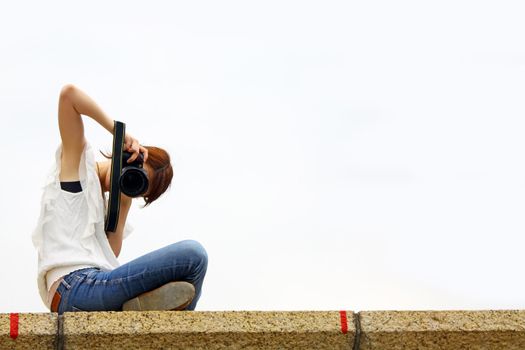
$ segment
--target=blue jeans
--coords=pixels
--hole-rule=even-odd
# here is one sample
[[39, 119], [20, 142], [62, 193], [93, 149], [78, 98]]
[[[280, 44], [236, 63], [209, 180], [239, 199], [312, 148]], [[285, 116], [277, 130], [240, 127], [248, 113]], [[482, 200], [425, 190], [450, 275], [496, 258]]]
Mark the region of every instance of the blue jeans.
[[57, 290], [61, 296], [58, 313], [77, 311], [121, 311], [123, 303], [141, 294], [173, 281], [187, 281], [195, 286], [195, 297], [185, 310], [194, 310], [200, 297], [203, 282], [207, 268], [207, 253], [200, 243], [192, 240], [185, 240], [165, 247], [147, 254], [110, 271], [104, 271], [97, 268], [88, 268], [74, 271], [64, 277]]

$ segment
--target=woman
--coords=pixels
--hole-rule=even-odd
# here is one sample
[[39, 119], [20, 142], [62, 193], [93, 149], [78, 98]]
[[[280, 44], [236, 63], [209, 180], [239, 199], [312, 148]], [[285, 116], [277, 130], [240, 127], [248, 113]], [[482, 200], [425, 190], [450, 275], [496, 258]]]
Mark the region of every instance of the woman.
[[[115, 232], [104, 232], [105, 194], [109, 189], [111, 160], [95, 163], [93, 152], [84, 135], [84, 129], [81, 115], [89, 116], [112, 134], [114, 123], [88, 95], [73, 85], [69, 84], [62, 88], [59, 100], [58, 122], [62, 142], [56, 152], [56, 165], [51, 173], [43, 192], [40, 217], [32, 237], [34, 245], [38, 252], [38, 287], [42, 299], [52, 312], [83, 311], [150, 310], [194, 310], [200, 296], [207, 265], [207, 255], [203, 247], [197, 242], [188, 240], [176, 243], [150, 253], [121, 266], [116, 259], [120, 252], [123, 238], [132, 230], [125, 225], [132, 198], [122, 194], [119, 219]], [[126, 133], [123, 148], [132, 154], [128, 162], [133, 162], [141, 153], [144, 159], [144, 167], [149, 177], [149, 188], [143, 196], [146, 206], [151, 205], [170, 185], [173, 174], [168, 153], [160, 148], [143, 146], [132, 136]]]

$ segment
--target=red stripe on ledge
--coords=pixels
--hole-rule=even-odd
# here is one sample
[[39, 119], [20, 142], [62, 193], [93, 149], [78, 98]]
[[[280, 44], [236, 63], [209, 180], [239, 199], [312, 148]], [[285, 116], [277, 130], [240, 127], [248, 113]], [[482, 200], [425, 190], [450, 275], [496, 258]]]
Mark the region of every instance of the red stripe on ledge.
[[347, 334], [348, 330], [347, 312], [345, 311], [340, 311], [341, 329], [341, 330], [343, 334]]
[[17, 313], [11, 313], [10, 316], [10, 336], [12, 339], [16, 339], [18, 337], [19, 319], [19, 314]]

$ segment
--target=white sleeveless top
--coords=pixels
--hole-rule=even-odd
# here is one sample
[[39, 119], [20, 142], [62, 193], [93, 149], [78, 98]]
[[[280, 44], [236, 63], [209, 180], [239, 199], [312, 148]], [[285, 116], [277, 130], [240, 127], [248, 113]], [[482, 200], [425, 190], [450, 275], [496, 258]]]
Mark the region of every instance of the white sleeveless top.
[[[55, 154], [56, 164], [51, 171], [44, 187], [41, 202], [41, 210], [37, 225], [32, 234], [32, 241], [38, 253], [38, 265], [37, 282], [40, 295], [44, 304], [48, 305], [47, 294], [53, 282], [60, 277], [80, 268], [91, 267], [97, 267], [103, 270], [111, 270], [120, 266], [109, 244], [104, 228], [105, 211], [101, 188], [96, 169], [96, 165], [93, 152], [87, 141], [80, 159], [79, 174], [82, 191], [77, 193], [68, 192], [61, 189], [59, 177], [61, 164], [61, 156], [62, 146], [60, 145]], [[132, 230], [130, 225], [126, 225], [123, 235], [127, 237]]]

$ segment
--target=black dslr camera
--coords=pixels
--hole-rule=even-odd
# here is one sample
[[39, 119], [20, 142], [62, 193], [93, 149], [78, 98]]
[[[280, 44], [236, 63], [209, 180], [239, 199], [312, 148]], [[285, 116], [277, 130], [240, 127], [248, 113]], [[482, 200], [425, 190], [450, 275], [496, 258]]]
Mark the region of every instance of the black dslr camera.
[[144, 159], [143, 155], [140, 152], [138, 157], [132, 163], [127, 163], [128, 159], [131, 157], [132, 153], [123, 150], [122, 155], [122, 169], [119, 180], [119, 185], [121, 192], [130, 197], [136, 197], [142, 195], [147, 191], [149, 184], [147, 173], [143, 167]]
[[144, 160], [143, 155], [139, 153], [139, 156], [131, 163], [127, 163], [133, 153], [124, 151], [125, 127], [124, 123], [114, 120], [113, 143], [111, 169], [111, 176], [107, 214], [104, 228], [106, 232], [115, 232], [118, 223], [120, 208], [120, 192], [132, 198], [142, 195], [147, 191], [149, 184], [147, 174], [143, 167]]

